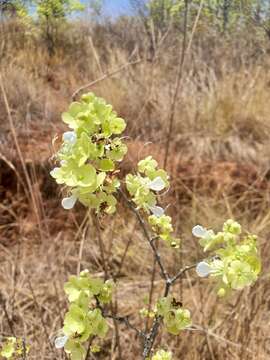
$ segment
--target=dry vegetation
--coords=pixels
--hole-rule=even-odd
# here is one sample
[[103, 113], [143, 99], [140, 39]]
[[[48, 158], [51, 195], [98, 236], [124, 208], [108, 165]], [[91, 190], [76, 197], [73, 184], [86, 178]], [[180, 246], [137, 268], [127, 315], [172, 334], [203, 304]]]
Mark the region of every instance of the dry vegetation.
[[[164, 41], [155, 62], [148, 60], [147, 39], [136, 23], [127, 24], [127, 20], [123, 19], [116, 24], [92, 29], [86, 24], [74, 24], [66, 29], [53, 57], [49, 57], [36, 34], [25, 34], [18, 23], [12, 21], [1, 25], [0, 58], [1, 80], [8, 102], [16, 136], [23, 159], [23, 164], [18, 154], [2, 91], [0, 98], [0, 283], [1, 289], [0, 334], [24, 336], [31, 345], [29, 359], [65, 359], [50, 344], [61, 326], [66, 304], [63, 287], [68, 275], [87, 267], [92, 273], [102, 276], [102, 262], [100, 257], [98, 235], [86, 210], [79, 207], [68, 213], [61, 208], [59, 192], [48, 174], [52, 164], [53, 145], [50, 140], [63, 129], [59, 116], [71, 100], [72, 93], [79, 87], [100, 77], [105, 73], [139, 58], [143, 60], [92, 86], [92, 90], [112, 104], [121, 116], [127, 120], [130, 152], [123, 166], [123, 174], [136, 163], [137, 159], [150, 152], [162, 165], [179, 51], [178, 39]], [[195, 37], [184, 67], [184, 73], [175, 111], [175, 121], [167, 168], [172, 174], [172, 186], [168, 200], [177, 230], [182, 238], [182, 256], [178, 250], [172, 255], [170, 251], [162, 248], [162, 254], [171, 272], [203, 256], [191, 234], [192, 225], [199, 223], [217, 228], [230, 216], [240, 221], [244, 228], [259, 235], [263, 262], [263, 273], [256, 285], [225, 300], [217, 300], [213, 284], [188, 275], [175, 290], [175, 295], [191, 310], [194, 323], [198, 325], [198, 330], [177, 337], [167, 336], [158, 339], [158, 343], [173, 350], [176, 359], [268, 359], [270, 355], [270, 338], [269, 334], [270, 312], [269, 261], [270, 252], [269, 237], [270, 222], [269, 207], [270, 170], [269, 153], [270, 121], [269, 44], [264, 40], [256, 43], [240, 36], [228, 43], [216, 39]], [[143, 307], [150, 285], [149, 280], [153, 259], [134, 219], [121, 207], [118, 216], [102, 220], [102, 237], [105, 245], [110, 271], [117, 279], [119, 285], [115, 304], [120, 314], [127, 315], [136, 324], [142, 323], [137, 310]], [[90, 357], [94, 359], [139, 359], [139, 347], [134, 334], [121, 325], [116, 332], [113, 323], [103, 353]], [[156, 294], [161, 285], [156, 275]], [[31, 182], [26, 181], [25, 169]], [[119, 351], [119, 337], [123, 355]]]

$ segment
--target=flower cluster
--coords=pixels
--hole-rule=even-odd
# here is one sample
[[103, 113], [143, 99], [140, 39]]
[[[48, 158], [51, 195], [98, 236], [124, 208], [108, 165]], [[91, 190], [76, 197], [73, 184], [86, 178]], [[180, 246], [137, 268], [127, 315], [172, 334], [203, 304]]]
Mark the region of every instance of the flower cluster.
[[70, 106], [68, 112], [62, 113], [62, 120], [73, 130], [63, 133], [62, 146], [56, 155], [60, 165], [52, 170], [51, 174], [55, 179], [58, 184], [66, 184], [69, 196], [63, 199], [62, 204], [65, 209], [71, 209], [77, 200], [86, 206], [96, 209], [96, 213], [102, 210], [109, 214], [114, 213], [116, 209], [116, 199], [113, 194], [116, 192], [120, 184], [115, 172], [116, 164], [122, 160], [128, 149], [119, 136], [125, 129], [126, 125], [125, 121], [117, 116], [117, 114], [112, 110], [112, 106], [107, 104], [102, 98], [97, 97], [92, 93], [82, 95], [80, 102], [73, 102]]
[[157, 303], [157, 315], [162, 316], [165, 327], [168, 332], [174, 335], [178, 335], [181, 330], [188, 328], [191, 324], [191, 315], [189, 310], [182, 308], [181, 304], [178, 304], [175, 300], [169, 296], [165, 297], [159, 299]]
[[138, 163], [138, 171], [136, 175], [128, 174], [126, 177], [126, 185], [127, 189], [138, 209], [144, 210], [148, 215], [148, 222], [152, 230], [157, 236], [165, 241], [169, 245], [173, 247], [177, 247], [179, 243], [179, 239], [174, 238], [172, 235], [173, 229], [171, 216], [166, 216], [163, 208], [157, 205], [157, 195], [163, 190], [169, 189], [169, 178], [165, 170], [158, 168], [158, 162], [149, 156]]
[[86, 352], [84, 344], [91, 337], [95, 337], [104, 338], [108, 330], [108, 326], [106, 321], [99, 306], [102, 305], [107, 304], [111, 301], [114, 284], [111, 280], [104, 282], [100, 279], [90, 277], [89, 272], [85, 269], [78, 277], [74, 276], [70, 277], [69, 281], [65, 284], [64, 289], [68, 297], [70, 304], [68, 312], [65, 314], [64, 323], [60, 336], [56, 338], [55, 343], [56, 349], [64, 348], [65, 352], [70, 354], [72, 360], [81, 360], [85, 358]]
[[21, 338], [11, 337], [7, 337], [3, 342], [0, 347], [0, 357], [2, 357], [6, 359], [17, 359], [24, 357], [29, 351], [29, 347], [25, 345], [22, 339]]
[[204, 251], [213, 250], [216, 256], [207, 261], [200, 262], [197, 266], [197, 272], [199, 276], [204, 277], [211, 276], [218, 280], [218, 295], [223, 296], [231, 290], [239, 290], [245, 287], [253, 284], [256, 280], [261, 269], [261, 263], [257, 247], [257, 236], [249, 234], [241, 238], [241, 232], [242, 232], [240, 224], [230, 219], [223, 224], [223, 231], [215, 234], [213, 230], [208, 230], [199, 225], [195, 226], [192, 231], [194, 236], [200, 238], [200, 243], [204, 250]]
[[152, 360], [170, 360], [174, 359], [172, 357], [172, 353], [170, 352], [168, 352], [164, 350], [160, 350], [156, 352], [152, 358]]
[[171, 216], [163, 215], [159, 217], [152, 215], [148, 217], [148, 221], [151, 227], [155, 234], [156, 234], [170, 246], [175, 248], [179, 247], [180, 240], [172, 236], [173, 229]]
[[138, 164], [138, 171], [136, 175], [128, 174], [126, 177], [126, 183], [127, 189], [138, 209], [142, 209], [148, 213], [151, 212], [155, 215], [159, 216], [163, 215], [164, 211], [161, 207], [156, 206], [157, 202], [157, 193], [169, 187], [168, 176], [165, 170], [157, 168], [157, 162], [150, 155], [148, 157], [142, 160]]

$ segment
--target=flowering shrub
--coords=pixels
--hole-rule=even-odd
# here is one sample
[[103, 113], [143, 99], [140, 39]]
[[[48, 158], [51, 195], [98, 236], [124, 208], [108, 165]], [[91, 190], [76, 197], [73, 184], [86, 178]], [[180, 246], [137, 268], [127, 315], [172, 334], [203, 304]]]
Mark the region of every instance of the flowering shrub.
[[211, 230], [207, 230], [200, 226], [193, 227], [193, 235], [200, 238], [200, 244], [204, 249], [204, 251], [213, 249], [216, 256], [206, 261], [200, 262], [197, 266], [197, 271], [198, 275], [203, 277], [208, 276], [215, 278], [217, 281], [218, 295], [223, 296], [231, 290], [240, 290], [247, 286], [251, 285], [256, 280], [261, 269], [261, 263], [257, 248], [257, 237], [253, 235], [248, 235], [240, 239], [241, 231], [241, 225], [231, 219], [224, 223], [223, 231], [216, 234]]
[[70, 304], [69, 310], [65, 316], [62, 332], [55, 340], [55, 346], [59, 349], [64, 347], [66, 353], [70, 354], [72, 359], [85, 359], [86, 351], [83, 345], [91, 336], [103, 338], [106, 334], [108, 330], [108, 326], [102, 312], [101, 306], [109, 303], [112, 298], [112, 293], [114, 286], [113, 282], [109, 280], [104, 282], [100, 279], [91, 278], [88, 271], [86, 270], [81, 272], [79, 276], [71, 276], [68, 282], [65, 284], [64, 289], [68, 297]]
[[[230, 220], [226, 221], [221, 232], [216, 233], [199, 225], [194, 226], [192, 234], [199, 239], [199, 243], [209, 255], [203, 260], [179, 270], [174, 276], [169, 276], [156, 246], [156, 240], [160, 239], [172, 248], [179, 247], [180, 240], [175, 237], [171, 218], [159, 204], [159, 195], [169, 189], [169, 177], [165, 170], [159, 168], [157, 162], [151, 156], [139, 161], [136, 174], [128, 174], [122, 184], [118, 176], [118, 165], [128, 150], [121, 136], [127, 125], [103, 99], [97, 97], [92, 93], [82, 95], [80, 102], [73, 102], [62, 116], [63, 120], [71, 129], [63, 134], [61, 147], [56, 155], [58, 165], [51, 173], [58, 184], [65, 185], [66, 196], [62, 201], [62, 206], [67, 210], [73, 208], [77, 201], [94, 211], [96, 215], [112, 214], [116, 211], [117, 201], [119, 196], [137, 219], [158, 265], [164, 284], [164, 293], [153, 310], [142, 309], [141, 314], [152, 319], [152, 326], [149, 332], [142, 331], [131, 325], [128, 318], [108, 313], [107, 308], [112, 299], [115, 283], [109, 279], [105, 281], [92, 277], [87, 270], [82, 271], [79, 276], [71, 276], [64, 289], [69, 301], [69, 309], [65, 315], [63, 327], [55, 341], [56, 348], [63, 348], [72, 360], [80, 360], [86, 357], [86, 342], [104, 338], [108, 330], [107, 318], [124, 323], [142, 339], [142, 358], [156, 360], [172, 360], [172, 353], [160, 350], [153, 354], [155, 340], [162, 324], [169, 334], [178, 335], [182, 331], [191, 327], [191, 313], [172, 297], [170, 293], [173, 286], [188, 271], [195, 268], [199, 277], [208, 277], [216, 282], [218, 296], [223, 296], [234, 290], [240, 290], [256, 281], [261, 268], [257, 247], [256, 236], [249, 234], [241, 236], [242, 232], [241, 227], [236, 221]], [[92, 344], [89, 350], [95, 352], [99, 350], [99, 344]]]
[[120, 183], [114, 171], [116, 168], [116, 164], [122, 160], [127, 151], [127, 147], [118, 136], [123, 132], [126, 126], [125, 121], [117, 116], [110, 105], [107, 105], [103, 99], [95, 97], [93, 93], [82, 96], [82, 102], [73, 102], [70, 106], [68, 111], [62, 115], [62, 119], [72, 130], [63, 134], [63, 143], [57, 155], [59, 162], [59, 166], [54, 169], [51, 174], [56, 180], [57, 184], [66, 184], [69, 196], [63, 199], [62, 204], [65, 209], [71, 209], [77, 201], [90, 208], [94, 208], [98, 214], [102, 210], [109, 214], [114, 213], [116, 209], [116, 199], [114, 195], [119, 187]]

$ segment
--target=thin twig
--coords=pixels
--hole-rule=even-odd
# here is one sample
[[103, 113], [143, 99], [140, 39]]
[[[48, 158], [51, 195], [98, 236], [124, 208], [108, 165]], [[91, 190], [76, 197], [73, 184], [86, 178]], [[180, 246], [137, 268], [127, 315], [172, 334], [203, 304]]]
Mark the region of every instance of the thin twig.
[[87, 225], [82, 232], [82, 236], [81, 238], [79, 252], [78, 256], [77, 271], [77, 276], [79, 276], [81, 269], [81, 265], [83, 253], [84, 246], [86, 234], [87, 229]]
[[[120, 339], [119, 332], [119, 325], [117, 320], [115, 319], [113, 319], [113, 321], [115, 332], [115, 348], [119, 349], [118, 350], [118, 359], [121, 360], [122, 360], [122, 351]], [[111, 302], [110, 306], [112, 314], [115, 315], [117, 314], [118, 308], [117, 299], [117, 295], [115, 298], [115, 305]]]
[[22, 354], [22, 359], [25, 360], [27, 359], [27, 353], [26, 342], [24, 338], [22, 340], [22, 351], [23, 349]]
[[90, 356], [91, 359], [95, 359], [95, 358], [91, 352], [91, 346], [93, 342], [96, 337], [97, 336], [92, 336], [94, 337], [91, 337], [88, 343], [86, 355], [84, 360], [88, 360], [89, 356]]
[[153, 251], [155, 257], [161, 271], [161, 275], [165, 281], [170, 278], [169, 277], [165, 268], [162, 263], [160, 255], [150, 235], [147, 230], [145, 223], [138, 210], [134, 207], [132, 203], [127, 197], [124, 192], [120, 189], [119, 191], [122, 197], [129, 208], [135, 215], [138, 220], [138, 221], [147, 240], [150, 246]]
[[53, 281], [53, 285], [56, 298], [56, 302], [58, 315], [61, 321], [61, 323], [63, 323], [63, 319], [64, 320], [61, 312], [61, 308], [60, 299], [56, 283], [57, 282]]
[[[200, 331], [206, 333], [210, 336], [214, 337], [215, 338], [219, 341], [221, 341], [229, 345], [239, 348], [243, 348], [243, 344], [241, 344], [234, 342], [219, 335], [215, 333], [210, 330], [194, 324], [189, 328], [186, 330], [193, 331]], [[255, 355], [250, 348], [245, 348], [246, 351], [250, 353]]]
[[[134, 237], [130, 236], [127, 243], [122, 256], [121, 258], [119, 267], [117, 273], [116, 272], [115, 278], [117, 278], [121, 275], [121, 271], [123, 267], [128, 251]], [[136, 230], [137, 221], [136, 221], [133, 227], [131, 234], [134, 234], [135, 228]]]
[[5, 316], [7, 320], [8, 325], [11, 333], [13, 337], [16, 337], [15, 332], [13, 325], [13, 323], [9, 316], [6, 306], [6, 303], [2, 294], [1, 292], [0, 295], [0, 305], [2, 306]]
[[143, 359], [145, 359], [149, 357], [152, 348], [155, 340], [158, 333], [158, 331], [162, 318], [161, 316], [156, 316], [154, 320], [153, 325], [147, 338], [144, 344], [143, 355]]
[[[122, 189], [118, 190], [128, 207], [135, 215], [142, 229], [144, 235], [152, 250], [154, 254], [155, 259], [160, 268], [162, 277], [165, 283], [164, 293], [164, 297], [168, 296], [171, 288], [177, 280], [181, 278], [186, 272], [196, 267], [196, 264], [186, 266], [179, 271], [175, 276], [171, 277], [170, 278], [162, 262], [156, 246], [154, 244], [156, 237], [152, 238], [148, 232], [146, 225], [142, 217], [137, 209], [133, 205], [132, 201], [129, 200], [126, 195]], [[160, 325], [162, 320], [162, 316], [156, 315], [154, 319], [152, 327], [150, 331], [146, 336], [147, 328], [145, 332], [139, 332], [139, 334], [143, 334], [144, 341], [143, 348], [143, 360], [149, 357], [159, 330]], [[122, 318], [122, 321], [126, 322], [129, 320], [126, 318]], [[127, 323], [128, 327], [131, 326]], [[135, 328], [136, 332], [139, 331]]]
[[170, 146], [171, 139], [171, 135], [173, 131], [173, 128], [175, 116], [175, 112], [177, 101], [178, 94], [182, 83], [183, 74], [184, 66], [186, 61], [186, 57], [189, 52], [190, 51], [193, 39], [198, 23], [203, 6], [204, 0], [200, 0], [200, 5], [193, 25], [189, 42], [187, 47], [187, 36], [188, 14], [188, 0], [185, 0], [184, 24], [184, 34], [183, 41], [181, 47], [181, 54], [176, 76], [175, 89], [174, 91], [169, 118], [169, 129], [165, 149], [164, 164], [164, 168], [166, 169], [168, 158]]
[[33, 191], [32, 186], [31, 180], [26, 167], [25, 161], [22, 154], [19, 144], [14, 124], [11, 114], [11, 112], [6, 92], [4, 87], [3, 80], [1, 73], [0, 74], [0, 86], [4, 102], [11, 131], [16, 150], [22, 166], [28, 189], [34, 210], [35, 215], [37, 220], [40, 233], [42, 239], [43, 236], [40, 218], [40, 212], [37, 203], [36, 198]]
[[138, 64], [144, 60], [142, 59], [138, 59], [131, 62], [129, 62], [123, 65], [118, 68], [108, 72], [103, 75], [99, 78], [89, 83], [82, 86], [75, 91], [72, 95], [72, 99], [75, 100], [78, 94], [82, 91], [93, 86], [102, 81], [115, 75], [120, 72], [124, 71], [127, 68], [134, 65]]
[[196, 264], [191, 264], [193, 265], [186, 266], [179, 271], [175, 276], [170, 279], [171, 283], [173, 284], [180, 278], [188, 271], [195, 268], [197, 266], [197, 262]]
[[30, 281], [28, 277], [27, 279], [28, 285], [36, 308], [39, 313], [41, 323], [45, 334], [50, 347], [53, 352], [55, 353], [55, 350], [50, 340], [50, 337], [47, 328], [46, 324], [44, 321], [42, 312], [40, 306], [38, 302], [32, 286]]
[[98, 218], [94, 213], [93, 218], [94, 216], [94, 221], [97, 231], [99, 245], [101, 257], [102, 265], [104, 273], [104, 278], [105, 280], [108, 279], [108, 270], [106, 258], [105, 253], [105, 249], [103, 241], [101, 234], [99, 220]]
[[140, 337], [144, 339], [146, 338], [146, 334], [142, 331], [138, 329], [133, 325], [130, 322], [128, 316], [120, 316], [109, 314], [103, 314], [104, 317], [109, 318], [110, 318], [126, 325], [126, 327], [136, 332], [136, 334]]
[[188, 15], [188, 0], [185, 0], [184, 24], [184, 35], [181, 48], [181, 53], [180, 60], [178, 66], [176, 78], [175, 88], [174, 92], [170, 111], [169, 122], [169, 129], [166, 144], [165, 151], [164, 164], [164, 168], [166, 169], [169, 151], [171, 138], [171, 135], [173, 128], [175, 113], [176, 104], [179, 90], [180, 88], [183, 72], [184, 63], [186, 54], [187, 31]]
[[[153, 262], [151, 278], [150, 283], [149, 299], [148, 306], [147, 311], [148, 309], [148, 313], [151, 311], [153, 299], [154, 292], [155, 286], [156, 268], [157, 261], [155, 256]], [[146, 317], [145, 325], [145, 329], [146, 333], [148, 331], [149, 321], [149, 316]], [[158, 248], [158, 243], [157, 245], [157, 250]]]
[[[156, 338], [158, 333], [159, 328], [162, 320], [161, 316], [156, 315], [151, 329], [148, 335], [144, 344], [143, 355], [144, 359], [148, 358], [150, 354]], [[196, 267], [196, 264], [192, 264], [194, 265], [186, 266], [178, 272], [175, 276], [171, 278], [167, 278], [166, 280], [164, 292], [164, 297], [168, 297], [171, 288], [177, 280], [183, 276], [186, 272]]]

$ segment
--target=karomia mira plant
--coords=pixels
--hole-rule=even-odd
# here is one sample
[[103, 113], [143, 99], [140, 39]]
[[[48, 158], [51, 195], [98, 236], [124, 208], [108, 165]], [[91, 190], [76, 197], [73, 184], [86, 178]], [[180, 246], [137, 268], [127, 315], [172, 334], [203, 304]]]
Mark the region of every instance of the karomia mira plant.
[[26, 359], [27, 354], [29, 350], [29, 348], [25, 343], [24, 339], [20, 338], [16, 338], [15, 336], [9, 336], [11, 337], [6, 337], [2, 339], [0, 338], [1, 339], [0, 352], [0, 358], [11, 359]]
[[[63, 288], [69, 299], [69, 309], [65, 315], [63, 327], [55, 341], [56, 348], [63, 348], [72, 360], [86, 359], [87, 354], [86, 345], [93, 339], [105, 337], [108, 330], [107, 319], [113, 319], [125, 324], [130, 330], [136, 332], [142, 343], [142, 359], [165, 360], [172, 360], [172, 353], [161, 349], [154, 350], [156, 337], [162, 325], [169, 334], [178, 335], [181, 331], [191, 327], [191, 313], [173, 298], [171, 294], [172, 287], [180, 280], [187, 271], [195, 268], [199, 277], [212, 277], [216, 283], [218, 296], [224, 296], [234, 290], [240, 290], [256, 281], [261, 268], [261, 264], [257, 248], [257, 237], [250, 234], [242, 235], [241, 226], [235, 221], [230, 219], [224, 223], [222, 231], [216, 233], [199, 225], [194, 226], [192, 234], [199, 239], [199, 243], [209, 255], [202, 261], [186, 266], [172, 276], [167, 272], [157, 247], [157, 240], [164, 241], [169, 248], [178, 248], [180, 240], [175, 237], [171, 217], [165, 214], [165, 210], [158, 203], [159, 195], [169, 188], [169, 177], [165, 170], [159, 168], [157, 162], [150, 156], [140, 161], [135, 174], [128, 174], [122, 183], [116, 170], [128, 150], [121, 136], [127, 125], [102, 98], [96, 97], [92, 92], [82, 96], [80, 101], [72, 103], [67, 111], [61, 117], [71, 130], [63, 133], [61, 149], [56, 154], [58, 166], [50, 173], [58, 184], [64, 185], [67, 196], [62, 201], [62, 206], [66, 209], [71, 209], [77, 201], [91, 209], [98, 216], [116, 213], [117, 199], [120, 197], [137, 219], [145, 238], [157, 262], [164, 285], [163, 296], [158, 300], [152, 313], [152, 323], [149, 331], [140, 330], [131, 324], [128, 317], [123, 317], [109, 313], [107, 304], [111, 302], [116, 283], [108, 279], [104, 281], [91, 275], [88, 270], [82, 271], [79, 276], [71, 276]], [[89, 350], [95, 352], [99, 351], [99, 346], [93, 342]]]

